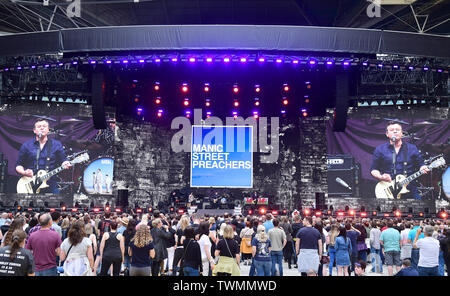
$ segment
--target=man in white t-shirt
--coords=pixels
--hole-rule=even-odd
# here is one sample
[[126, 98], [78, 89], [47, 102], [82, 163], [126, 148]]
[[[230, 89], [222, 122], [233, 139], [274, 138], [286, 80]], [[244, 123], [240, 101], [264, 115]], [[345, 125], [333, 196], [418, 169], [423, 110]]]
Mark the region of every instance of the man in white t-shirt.
[[434, 230], [434, 226], [426, 225], [423, 230], [425, 238], [417, 239], [422, 231], [421, 227], [418, 229], [413, 243], [413, 247], [419, 249], [420, 255], [418, 265], [419, 276], [439, 276], [438, 265], [439, 267], [439, 255], [440, 245], [438, 240], [432, 237]]

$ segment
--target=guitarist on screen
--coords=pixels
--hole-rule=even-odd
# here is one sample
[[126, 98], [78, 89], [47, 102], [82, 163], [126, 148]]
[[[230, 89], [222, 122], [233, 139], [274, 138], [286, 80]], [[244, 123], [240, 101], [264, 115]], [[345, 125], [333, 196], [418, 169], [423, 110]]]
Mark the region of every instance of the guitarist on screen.
[[[57, 140], [48, 138], [49, 130], [49, 122], [44, 119], [36, 119], [33, 130], [35, 138], [26, 142], [21, 146], [16, 164], [16, 172], [22, 176], [32, 177], [40, 170], [49, 171], [61, 166], [65, 169], [69, 169], [72, 165], [67, 159], [61, 142]], [[50, 193], [59, 194], [56, 177], [51, 177], [47, 182], [49, 187], [41, 190], [39, 193]]]
[[[423, 159], [417, 147], [413, 144], [402, 141], [403, 133], [401, 125], [395, 122], [390, 122], [386, 128], [386, 136], [389, 140], [389, 142], [380, 145], [374, 150], [371, 171], [371, 175], [379, 181], [390, 182], [395, 182], [395, 176], [400, 175], [408, 176], [419, 170], [427, 174], [430, 170], [424, 163]], [[403, 195], [402, 198], [408, 198], [421, 199], [416, 185], [412, 182], [406, 187], [410, 192]]]

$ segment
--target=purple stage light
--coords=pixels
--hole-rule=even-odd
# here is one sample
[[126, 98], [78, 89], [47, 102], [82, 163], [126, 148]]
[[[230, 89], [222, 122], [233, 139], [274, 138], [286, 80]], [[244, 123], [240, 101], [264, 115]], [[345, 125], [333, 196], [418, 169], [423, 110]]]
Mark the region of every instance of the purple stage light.
[[414, 70], [414, 67], [413, 66], [409, 66], [408, 69], [410, 70]]
[[145, 63], [145, 60], [141, 59], [140, 58], [139, 63]]
[[226, 63], [230, 62], [230, 58], [227, 57], [222, 60]]
[[424, 71], [428, 71], [430, 69], [428, 67], [424, 67], [423, 69]]
[[23, 68], [20, 66], [15, 68], [17, 69], [15, 70], [21, 70]]
[[304, 107], [303, 109], [302, 107], [301, 112], [307, 112], [307, 111]]
[[444, 71], [442, 69], [438, 69], [437, 72], [442, 73]]
[[265, 58], [261, 57], [257, 60], [260, 62], [265, 62]]
[[154, 61], [154, 62], [159, 63], [161, 62], [161, 59], [160, 58], [156, 58]]
[[333, 61], [327, 61], [326, 64], [329, 65], [333, 65]]
[[95, 60], [91, 60], [90, 63], [91, 64], [96, 64], [96, 61]]
[[378, 64], [378, 67], [382, 68], [383, 66], [383, 64]]
[[278, 63], [282, 63], [282, 60], [280, 59], [276, 59], [277, 64]]
[[46, 64], [45, 67], [47, 68], [51, 65], [48, 64]]
[[293, 60], [292, 63], [294, 64], [298, 64], [300, 62], [297, 60]]
[[63, 63], [60, 63], [57, 65], [62, 66], [63, 66]]
[[363, 62], [363, 66], [368, 66], [368, 63], [367, 62]]
[[142, 112], [144, 110], [141, 108], [137, 108], [138, 113], [139, 112]]
[[247, 60], [246, 58], [242, 58], [241, 57], [240, 62], [244, 63], [248, 61]]
[[310, 60], [309, 63], [311, 65], [315, 65], [316, 63], [316, 61], [314, 60]]
[[77, 61], [73, 61], [72, 63], [73, 65], [77, 65], [79, 63]]
[[34, 65], [30, 67], [33, 69], [35, 69], [37, 67]]
[[189, 57], [189, 62], [193, 63], [194, 61], [195, 63], [196, 59], [192, 57], [190, 59]]
[[345, 66], [349, 66], [350, 64], [350, 62], [346, 61], [344, 61], [343, 64]]
[[176, 58], [172, 58], [171, 61], [173, 62], [177, 62], [179, 60]]
[[130, 61], [126, 60], [123, 60], [122, 63], [124, 64], [126, 64]]
[[281, 110], [281, 114], [286, 114], [286, 110]]
[[398, 69], [400, 67], [398, 65], [394, 65], [393, 67], [394, 69]]
[[210, 57], [208, 57], [207, 59], [206, 57], [206, 62], [210, 63], [214, 60]]

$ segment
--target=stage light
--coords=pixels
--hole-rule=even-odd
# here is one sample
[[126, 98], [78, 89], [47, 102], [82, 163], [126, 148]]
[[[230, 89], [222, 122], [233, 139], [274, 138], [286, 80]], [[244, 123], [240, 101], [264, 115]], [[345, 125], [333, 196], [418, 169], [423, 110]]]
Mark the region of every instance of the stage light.
[[292, 63], [294, 64], [298, 64], [300, 62], [297, 60], [293, 60]]
[[260, 104], [259, 98], [255, 98], [254, 106], [255, 104], [255, 106], [259, 106]]
[[266, 213], [266, 209], [264, 208], [260, 208], [260, 210], [259, 211], [261, 215], [265, 215]]
[[282, 63], [283, 61], [280, 59], [276, 59], [277, 64], [278, 63]]
[[118, 208], [116, 208], [115, 211], [117, 213], [121, 213], [122, 211], [122, 209]]
[[398, 69], [400, 67], [398, 65], [394, 65], [393, 67], [394, 69]]
[[287, 98], [283, 98], [283, 102], [282, 100], [283, 104], [284, 105], [288, 105], [289, 102]]
[[184, 214], [184, 210], [182, 209], [178, 209], [177, 213], [178, 211], [178, 214]]
[[246, 58], [242, 58], [241, 57], [240, 62], [244, 63], [248, 61], [247, 60]]
[[414, 67], [413, 66], [409, 66], [408, 69], [410, 70], [414, 70]]
[[206, 99], [205, 105], [206, 107], [210, 107], [211, 105], [210, 99]]
[[[110, 60], [108, 60], [104, 63], [108, 64], [112, 64], [112, 61]], [[75, 61], [75, 63], [76, 63], [76, 62]]]
[[448, 214], [444, 211], [443, 211], [439, 213], [439, 217], [442, 219], [447, 219], [448, 218]]
[[303, 109], [301, 110], [302, 114], [303, 117], [307, 117], [308, 115], [308, 114], [306, 109]]
[[311, 65], [315, 65], [316, 63], [316, 61], [314, 60], [310, 60], [309, 63]]
[[325, 63], [329, 66], [333, 65], [333, 61], [330, 61], [330, 60]]
[[424, 71], [428, 71], [430, 69], [428, 67], [424, 67], [423, 69]]
[[148, 207], [148, 212], [152, 212], [153, 210], [153, 208], [152, 207]]
[[389, 213], [384, 213], [383, 216], [385, 217], [389, 217], [390, 216]]
[[79, 210], [76, 208], [72, 208], [71, 211], [73, 212], [77, 212]]
[[397, 210], [396, 212], [395, 210], [395, 216], [397, 217], [401, 217], [401, 212]]
[[344, 61], [343, 64], [343, 66], [349, 66], [350, 64], [350, 62], [346, 61]]
[[265, 62], [265, 58], [261, 57], [257, 60], [262, 63], [263, 62]]
[[233, 103], [234, 108], [235, 107], [238, 107], [239, 105], [239, 103], [236, 99]]
[[179, 60], [176, 58], [172, 58], [171, 61], [173, 62], [177, 62]]
[[305, 209], [304, 212], [305, 215], [308, 216], [311, 214], [311, 213], [310, 209]]
[[287, 214], [287, 210], [285, 208], [283, 211], [283, 214]]
[[364, 66], [368, 66], [368, 62], [363, 62], [362, 65]]
[[139, 63], [145, 63], [145, 60], [141, 59], [140, 58]]
[[51, 65], [47, 64], [43, 67], [47, 68]]
[[209, 118], [211, 116], [212, 112], [211, 111], [207, 111], [206, 113], [206, 117]]
[[141, 213], [144, 211], [140, 208], [138, 208], [137, 210], [136, 208], [136, 213]]
[[163, 113], [163, 110], [161, 109], [159, 109], [157, 113], [158, 118], [159, 117], [162, 117]]
[[419, 217], [423, 217], [424, 215], [424, 213], [423, 212], [419, 212]]
[[286, 84], [283, 84], [283, 90], [286, 92], [290, 91], [289, 90], [289, 88], [288, 84], [284, 83]]
[[332, 210], [327, 210], [327, 215], [332, 215]]
[[253, 212], [250, 208], [250, 210], [248, 210], [248, 214], [251, 215], [253, 214]]
[[161, 102], [161, 97], [157, 97], [155, 101], [156, 104], [160, 104]]
[[372, 211], [372, 216], [377, 216], [377, 212], [376, 211]]
[[259, 117], [258, 111], [253, 111], [253, 117], [256, 119], [260, 118]]
[[362, 212], [361, 211], [360, 216], [364, 218], [365, 217], [367, 217], [367, 213], [366, 212]]
[[209, 92], [210, 88], [210, 84], [209, 83], [205, 83], [204, 86], [204, 90], [205, 92]]
[[382, 64], [378, 64], [378, 67], [381, 68], [385, 65]]
[[181, 92], [187, 93], [189, 90], [187, 83], [183, 83], [182, 86], [181, 90], [183, 91]]
[[239, 87], [237, 85], [233, 85], [233, 91], [234, 93], [238, 93], [239, 91]]
[[284, 115], [285, 113], [286, 115], [286, 110], [283, 109], [279, 112]]
[[188, 98], [185, 98], [183, 103], [185, 107], [186, 106], [189, 106], [190, 103]]
[[349, 214], [350, 216], [354, 216], [355, 215], [355, 211], [351, 209], [350, 211], [349, 209]]
[[444, 71], [442, 69], [438, 69], [437, 72], [442, 73]]
[[210, 57], [208, 57], [207, 59], [206, 57], [206, 62], [210, 63], [214, 60]]
[[155, 82], [154, 89], [155, 91], [159, 91], [160, 89], [160, 83], [159, 82]]
[[346, 214], [345, 213], [341, 211], [339, 211], [338, 213], [337, 211], [337, 216], [342, 217]]
[[[77, 65], [79, 63], [77, 61], [73, 61], [72, 63], [73, 65]], [[111, 62], [110, 60], [109, 62]], [[108, 61], [107, 62], [108, 64]]]
[[261, 91], [260, 85], [255, 85], [255, 92], [258, 93]]
[[141, 115], [141, 114], [143, 111], [143, 109], [141, 108], [137, 108], [137, 115]]
[[315, 214], [316, 217], [318, 217], [322, 216], [322, 212], [320, 211], [316, 211]]
[[124, 64], [128, 64], [129, 61], [127, 60], [123, 60], [122, 63]]
[[98, 208], [94, 208], [93, 211], [95, 213], [99, 213], [100, 211], [100, 209]]
[[91, 64], [96, 64], [96, 61], [95, 60], [91, 60], [90, 63]]
[[227, 57], [223, 59], [223, 62], [227, 63], [230, 62], [230, 59]]
[[189, 57], [189, 62], [193, 63], [194, 61], [195, 63], [196, 59], [192, 57], [190, 59]]
[[49, 211], [51, 212], [55, 212], [55, 208], [50, 208]]
[[[32, 67], [31, 65], [31, 69], [35, 69], [37, 67], [33, 65]], [[442, 73], [442, 70], [441, 71]], [[438, 70], [438, 72], [439, 72], [439, 71]]]

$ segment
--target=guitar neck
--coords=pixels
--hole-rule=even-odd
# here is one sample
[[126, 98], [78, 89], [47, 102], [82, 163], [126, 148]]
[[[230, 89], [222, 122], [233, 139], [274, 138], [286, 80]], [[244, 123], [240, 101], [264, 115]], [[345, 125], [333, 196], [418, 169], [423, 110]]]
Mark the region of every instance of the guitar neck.
[[40, 177], [41, 180], [46, 180], [52, 177], [57, 174], [63, 170], [64, 170], [63, 166], [61, 166], [57, 168]]
[[405, 179], [398, 183], [402, 186], [403, 186], [410, 183], [412, 181], [416, 179], [424, 174], [423, 172], [419, 170], [415, 173], [409, 176]]

